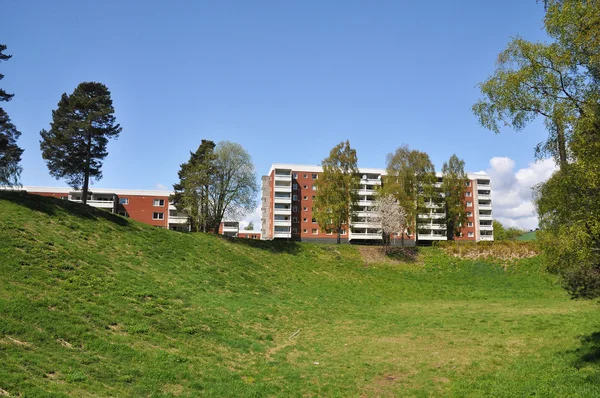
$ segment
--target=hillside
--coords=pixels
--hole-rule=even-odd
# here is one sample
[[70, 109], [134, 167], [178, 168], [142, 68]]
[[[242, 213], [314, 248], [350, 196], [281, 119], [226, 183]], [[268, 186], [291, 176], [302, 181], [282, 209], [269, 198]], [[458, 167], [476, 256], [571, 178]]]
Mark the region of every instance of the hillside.
[[533, 241], [537, 239], [537, 231], [532, 231], [525, 233], [517, 238], [517, 240], [524, 241]]
[[0, 191], [0, 396], [185, 396], [396, 396], [400, 395], [493, 396], [537, 395], [544, 396], [597, 396], [600, 371], [599, 311], [596, 303], [571, 301], [553, 278], [541, 271], [536, 257], [504, 267], [476, 260], [466, 261], [447, 256], [436, 248], [424, 248], [415, 262], [366, 263], [356, 247], [235, 240], [200, 234], [185, 234], [154, 228], [75, 203], [17, 193]]

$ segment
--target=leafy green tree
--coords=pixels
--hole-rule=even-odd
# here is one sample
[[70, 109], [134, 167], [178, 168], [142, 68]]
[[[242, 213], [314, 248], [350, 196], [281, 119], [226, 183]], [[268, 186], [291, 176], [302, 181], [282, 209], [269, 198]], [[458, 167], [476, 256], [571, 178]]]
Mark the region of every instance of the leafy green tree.
[[[417, 215], [427, 212], [430, 204], [439, 204], [440, 196], [435, 187], [437, 180], [435, 173], [435, 169], [427, 153], [416, 150], [412, 150], [406, 145], [396, 148], [396, 151], [387, 155], [386, 164], [386, 175], [382, 189], [381, 194], [389, 194], [395, 197], [399, 205], [406, 211], [407, 226], [416, 223]], [[416, 233], [418, 237], [418, 228], [415, 228]]]
[[90, 181], [102, 179], [102, 163], [107, 154], [107, 143], [110, 138], [117, 138], [122, 129], [116, 122], [113, 105], [110, 92], [104, 84], [93, 82], [85, 82], [79, 84], [71, 95], [63, 94], [56, 110], [52, 112], [52, 121], [50, 130], [41, 130], [40, 149], [51, 175], [57, 179], [65, 178], [68, 184], [76, 189], [82, 188], [82, 195], [83, 203], [87, 203]]
[[190, 152], [190, 158], [188, 162], [180, 165], [180, 169], [178, 173], [179, 182], [173, 185], [175, 193], [171, 198], [178, 210], [186, 213], [189, 218], [191, 230], [197, 232], [201, 231], [206, 232], [211, 222], [208, 203], [209, 199], [209, 187], [212, 182], [212, 176], [214, 171], [215, 153], [214, 155], [215, 142], [203, 139], [200, 146], [195, 153]]
[[[19, 177], [22, 170], [20, 163], [23, 150], [15, 143], [21, 134], [11, 121], [7, 113], [0, 106], [0, 185], [17, 185], [19, 181]], [[0, 87], [0, 101], [8, 102], [13, 98], [14, 94], [9, 94]], [[3, 54], [7, 47], [4, 45], [0, 44], [0, 61], [8, 61], [12, 56]], [[0, 81], [4, 78], [4, 74], [0, 74]]]
[[591, 298], [600, 296], [600, 187], [600, 73], [600, 2], [596, 0], [548, 0], [544, 28], [555, 41], [549, 44], [531, 43], [521, 39], [513, 40], [499, 58], [499, 65], [494, 75], [481, 85], [485, 98], [476, 104], [473, 109], [483, 125], [498, 132], [498, 121], [519, 129], [539, 114], [544, 116], [549, 132], [549, 139], [538, 147], [538, 156], [545, 151], [559, 161], [560, 169], [547, 181], [536, 188], [536, 205], [540, 219], [540, 230], [538, 237], [544, 263], [551, 270], [561, 275], [564, 285], [573, 297]]
[[316, 182], [317, 192], [314, 204], [314, 216], [322, 230], [337, 232], [337, 244], [341, 243], [341, 233], [344, 226], [349, 227], [349, 223], [355, 218], [358, 200], [358, 189], [360, 185], [360, 179], [358, 167], [356, 150], [351, 148], [350, 143], [346, 140], [333, 148], [330, 152], [329, 156], [322, 161], [323, 171]]
[[254, 225], [252, 221], [250, 221], [246, 227], [245, 226], [244, 230], [249, 231], [253, 231], [254, 229]]
[[221, 222], [224, 217], [238, 220], [253, 211], [256, 207], [256, 196], [259, 190], [255, 169], [250, 156], [241, 145], [227, 141], [221, 141], [216, 146], [214, 152], [215, 157], [211, 177], [211, 183], [208, 187], [208, 206], [212, 232], [217, 233]]
[[500, 221], [494, 220], [493, 223], [493, 236], [495, 241], [502, 241], [507, 239], [506, 229]]
[[464, 169], [465, 162], [457, 157], [456, 155], [452, 155], [448, 161], [443, 164], [442, 171], [443, 176], [442, 191], [444, 194], [444, 201], [447, 232], [447, 240], [453, 240], [460, 233], [462, 225], [467, 222], [466, 209], [464, 205], [464, 199], [466, 191], [466, 185], [469, 180], [467, 174]]

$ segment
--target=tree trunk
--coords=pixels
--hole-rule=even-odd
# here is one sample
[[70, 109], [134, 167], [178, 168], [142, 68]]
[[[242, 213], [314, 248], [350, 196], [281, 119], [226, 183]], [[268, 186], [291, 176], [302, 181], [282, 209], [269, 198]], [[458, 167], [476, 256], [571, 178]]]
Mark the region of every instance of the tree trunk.
[[337, 244], [341, 244], [341, 227], [338, 227], [337, 232]]
[[557, 130], [557, 138], [558, 142], [559, 160], [560, 164], [559, 165], [561, 171], [564, 171], [567, 164], [567, 159], [566, 142], [564, 134], [564, 126], [559, 123], [556, 124]]
[[91, 149], [91, 133], [88, 133], [87, 140], [87, 146], [86, 161], [84, 175], [84, 181], [82, 189], [82, 200], [83, 204], [87, 204], [87, 199], [89, 188], [90, 161], [91, 155], [90, 153]]

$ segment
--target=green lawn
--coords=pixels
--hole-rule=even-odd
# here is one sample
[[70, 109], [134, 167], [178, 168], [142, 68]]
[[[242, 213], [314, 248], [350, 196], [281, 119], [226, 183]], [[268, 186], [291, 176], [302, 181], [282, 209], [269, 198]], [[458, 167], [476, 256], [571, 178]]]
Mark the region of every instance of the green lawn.
[[177, 233], [147, 226], [71, 202], [12, 193], [0, 193], [0, 393], [35, 397], [56, 396], [236, 396], [486, 396], [599, 396], [600, 387], [600, 312], [597, 302], [571, 301], [551, 276], [541, 270], [537, 258], [523, 260], [507, 268], [482, 261], [462, 261], [444, 254], [437, 248], [423, 248], [414, 263], [367, 264], [356, 247], [226, 240], [215, 236]]
[[537, 231], [530, 231], [518, 237], [517, 236], [517, 240], [526, 241], [532, 241], [537, 239]]

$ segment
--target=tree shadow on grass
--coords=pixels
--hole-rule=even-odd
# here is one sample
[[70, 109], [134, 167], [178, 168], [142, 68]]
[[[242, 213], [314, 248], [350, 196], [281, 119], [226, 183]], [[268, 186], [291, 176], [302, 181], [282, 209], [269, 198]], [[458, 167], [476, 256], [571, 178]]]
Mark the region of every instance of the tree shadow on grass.
[[418, 251], [417, 247], [399, 247], [388, 247], [384, 248], [384, 252], [387, 257], [392, 260], [401, 262], [412, 263], [416, 262], [418, 259]]
[[5, 200], [32, 210], [44, 213], [50, 216], [55, 216], [60, 212], [64, 212], [82, 219], [94, 221], [100, 219], [104, 219], [122, 226], [126, 226], [130, 224], [127, 219], [110, 212], [79, 203], [72, 202], [51, 197], [47, 197], [31, 194], [21, 191], [0, 191], [0, 199]]
[[277, 240], [260, 240], [254, 239], [240, 238], [222, 237], [235, 244], [238, 244], [258, 249], [269, 251], [275, 253], [297, 254], [299, 250], [299, 246], [297, 242], [293, 241]]
[[575, 353], [576, 357], [577, 357], [575, 361], [574, 366], [578, 369], [590, 364], [594, 364], [600, 367], [600, 332], [596, 332], [589, 335], [583, 336], [581, 338], [581, 346], [572, 352]]

